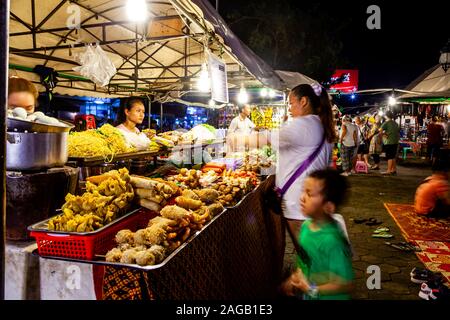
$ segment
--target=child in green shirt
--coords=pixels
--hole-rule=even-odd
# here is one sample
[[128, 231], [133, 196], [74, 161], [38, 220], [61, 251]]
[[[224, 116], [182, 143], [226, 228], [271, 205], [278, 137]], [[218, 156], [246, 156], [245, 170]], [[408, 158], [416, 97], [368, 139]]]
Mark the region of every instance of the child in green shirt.
[[287, 295], [294, 296], [299, 291], [304, 293], [304, 299], [333, 300], [341, 300], [350, 299], [350, 294], [354, 277], [352, 266], [350, 245], [338, 223], [333, 219], [332, 215], [345, 198], [347, 187], [347, 183], [344, 177], [334, 170], [328, 169], [313, 172], [305, 181], [301, 199], [301, 209], [309, 219], [304, 222], [300, 232], [299, 243], [303, 253], [298, 259], [298, 269], [282, 284], [282, 289]]

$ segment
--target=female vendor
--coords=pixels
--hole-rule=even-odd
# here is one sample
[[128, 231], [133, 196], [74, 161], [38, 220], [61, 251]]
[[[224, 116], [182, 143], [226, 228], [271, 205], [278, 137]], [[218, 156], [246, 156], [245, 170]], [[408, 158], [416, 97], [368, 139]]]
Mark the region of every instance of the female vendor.
[[141, 99], [135, 97], [131, 97], [121, 106], [117, 115], [117, 119], [116, 121], [117, 127], [123, 134], [128, 144], [138, 150], [144, 150], [148, 149], [150, 143], [150, 139], [135, 126], [142, 124], [145, 114], [145, 108], [143, 103]]
[[34, 113], [37, 100], [39, 94], [35, 86], [29, 81], [25, 79], [17, 77], [10, 77], [8, 83], [8, 108], [10, 109], [21, 108], [25, 109], [28, 114]]

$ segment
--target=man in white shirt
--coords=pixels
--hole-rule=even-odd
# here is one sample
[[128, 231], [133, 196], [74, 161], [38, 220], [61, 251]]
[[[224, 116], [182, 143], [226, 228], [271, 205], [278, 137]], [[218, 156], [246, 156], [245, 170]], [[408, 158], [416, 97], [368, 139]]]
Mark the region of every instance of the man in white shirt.
[[240, 107], [240, 114], [231, 121], [228, 131], [228, 134], [235, 134], [233, 133], [242, 134], [250, 134], [255, 127], [255, 124], [248, 118], [250, 115], [250, 108], [248, 105], [244, 105]]

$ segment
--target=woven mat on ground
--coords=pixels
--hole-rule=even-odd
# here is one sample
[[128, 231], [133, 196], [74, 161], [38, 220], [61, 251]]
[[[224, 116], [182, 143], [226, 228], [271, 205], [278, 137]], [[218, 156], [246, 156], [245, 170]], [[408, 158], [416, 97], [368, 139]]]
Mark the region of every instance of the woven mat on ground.
[[450, 242], [428, 241], [416, 240], [415, 243], [420, 247], [422, 251], [415, 253], [418, 257], [428, 270], [435, 272], [441, 272], [448, 282], [450, 282]]
[[105, 267], [103, 282], [103, 289], [102, 300], [154, 300], [154, 295], [150, 289], [149, 280], [146, 273], [128, 268], [117, 268], [109, 266]]
[[385, 203], [384, 205], [399, 227], [407, 240], [445, 241], [450, 242], [450, 219], [437, 219], [419, 215], [415, 213], [413, 205]]

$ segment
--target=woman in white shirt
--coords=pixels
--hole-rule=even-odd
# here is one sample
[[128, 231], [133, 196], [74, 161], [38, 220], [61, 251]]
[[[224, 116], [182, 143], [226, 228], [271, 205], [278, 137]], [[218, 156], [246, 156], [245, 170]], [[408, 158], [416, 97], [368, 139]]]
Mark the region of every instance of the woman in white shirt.
[[142, 123], [144, 119], [145, 115], [145, 108], [143, 103], [141, 99], [134, 97], [127, 99], [125, 104], [120, 107], [117, 117], [116, 123], [118, 124], [117, 127], [123, 134], [128, 144], [138, 150], [147, 150], [151, 141], [145, 134], [140, 132], [136, 126]]
[[331, 103], [326, 90], [319, 85], [311, 86], [307, 84], [302, 84], [291, 90], [288, 98], [289, 102], [289, 107], [288, 111], [292, 119], [280, 129], [278, 151], [279, 157], [276, 176], [276, 186], [281, 189], [300, 166], [316, 149], [320, 148], [318, 155], [305, 171], [295, 181], [282, 197], [283, 213], [288, 222], [289, 232], [292, 238], [298, 239], [301, 224], [306, 218], [303, 214], [300, 204], [300, 196], [302, 192], [305, 178], [313, 171], [327, 168], [330, 164], [332, 152], [332, 144], [336, 142], [336, 134], [334, 124], [334, 120]]

